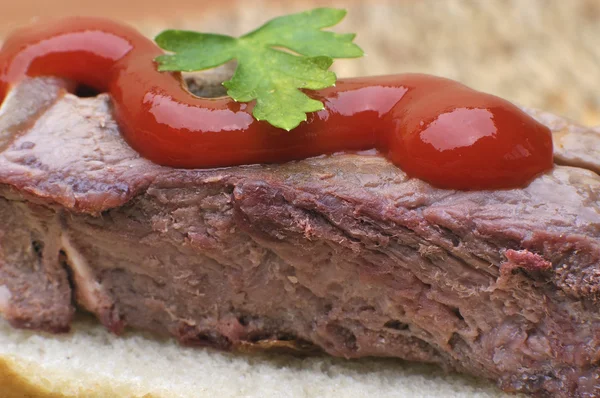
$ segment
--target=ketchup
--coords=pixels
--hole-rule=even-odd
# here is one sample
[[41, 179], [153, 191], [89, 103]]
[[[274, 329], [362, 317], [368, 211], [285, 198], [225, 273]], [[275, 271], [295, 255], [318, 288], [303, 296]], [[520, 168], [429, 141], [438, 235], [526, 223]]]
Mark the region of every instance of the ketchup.
[[421, 74], [411, 74], [338, 80], [335, 87], [309, 92], [310, 96], [323, 102], [326, 109], [308, 115], [308, 120], [289, 133], [253, 118], [251, 112], [254, 105], [236, 102], [230, 98], [205, 99], [194, 96], [184, 88], [180, 73], [158, 72], [153, 59], [163, 52], [153, 42], [131, 28], [108, 20], [77, 17], [39, 24], [17, 32], [7, 39], [0, 53], [0, 104], [14, 85], [27, 76], [59, 76], [110, 94], [116, 119], [127, 142], [143, 156], [161, 165], [184, 168], [207, 168], [259, 163], [275, 163], [342, 151], [377, 149], [410, 176], [422, 179], [438, 187], [463, 190], [513, 188], [522, 186], [553, 166], [551, 131], [514, 105], [500, 98], [473, 90], [455, 81]]

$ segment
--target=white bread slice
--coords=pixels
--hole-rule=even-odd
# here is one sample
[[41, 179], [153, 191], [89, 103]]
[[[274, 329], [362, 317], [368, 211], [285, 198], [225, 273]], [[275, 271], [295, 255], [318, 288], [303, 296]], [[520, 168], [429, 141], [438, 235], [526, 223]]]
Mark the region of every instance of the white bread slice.
[[342, 397], [346, 398], [371, 397], [504, 397], [505, 395], [488, 382], [453, 374], [448, 374], [436, 367], [394, 360], [370, 359], [350, 361], [323, 356], [301, 358], [280, 354], [231, 354], [208, 349], [182, 348], [171, 340], [156, 339], [142, 333], [128, 333], [120, 338], [110, 335], [91, 318], [79, 317], [73, 333], [56, 336], [12, 329], [5, 321], [0, 320], [0, 398], [38, 397], [42, 398], [67, 397], [146, 397], [166, 398], [185, 397], [253, 398], [284, 397]]
[[[357, 41], [368, 53], [363, 60], [338, 61], [335, 66], [340, 76], [408, 72], [426, 72], [454, 78], [479, 89], [494, 93], [527, 106], [544, 109], [572, 117], [586, 123], [599, 123], [600, 98], [588, 78], [595, 75], [600, 52], [596, 39], [600, 36], [600, 26], [593, 17], [600, 11], [597, 0], [538, 0], [522, 1], [446, 0], [384, 0], [240, 1], [217, 2], [202, 0], [185, 0], [185, 13], [166, 12], [174, 8], [172, 2], [153, 0], [105, 0], [88, 9], [90, 3], [72, 0], [53, 0], [51, 12], [57, 15], [65, 13], [103, 15], [126, 19], [151, 36], [165, 28], [180, 28], [236, 34], [248, 31], [272, 16], [322, 5], [345, 7], [350, 13], [339, 29], [358, 33]], [[457, 375], [447, 375], [436, 367], [390, 360], [367, 360], [353, 361], [324, 357], [302, 359], [278, 355], [235, 355], [203, 349], [180, 348], [173, 341], [154, 339], [144, 334], [130, 333], [120, 338], [110, 335], [91, 319], [78, 319], [72, 334], [57, 336], [14, 330], [0, 319], [0, 398], [47, 397], [440, 397], [501, 397], [506, 396], [489, 383]], [[23, 0], [11, 8], [2, 10], [0, 31], [28, 14], [10, 10], [35, 10], [46, 15], [46, 0]]]

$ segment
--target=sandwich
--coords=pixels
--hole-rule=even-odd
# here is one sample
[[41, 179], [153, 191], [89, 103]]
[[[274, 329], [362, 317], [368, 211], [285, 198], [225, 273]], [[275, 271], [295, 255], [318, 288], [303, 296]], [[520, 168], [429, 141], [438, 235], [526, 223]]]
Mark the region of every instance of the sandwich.
[[[12, 327], [62, 334], [71, 331], [75, 310], [88, 312], [116, 336], [130, 330], [174, 338], [181, 344], [237, 351], [285, 350], [300, 355], [314, 355], [315, 351], [352, 360], [353, 358], [390, 357], [427, 363], [496, 382], [503, 390], [553, 396], [595, 396], [597, 369], [595, 355], [595, 279], [598, 264], [598, 133], [543, 111], [525, 110], [443, 79], [410, 75], [399, 78], [339, 81], [310, 99], [324, 107], [306, 112], [306, 121], [294, 125], [284, 106], [270, 107], [257, 96], [249, 106], [227, 100], [202, 100], [186, 107], [208, 108], [221, 119], [190, 119], [183, 113], [161, 114], [161, 106], [180, 94], [166, 96], [158, 79], [179, 78], [172, 64], [190, 59], [173, 40], [182, 37], [233, 43], [233, 39], [172, 31], [156, 40], [176, 55], [160, 55], [153, 46], [126, 63], [120, 58], [110, 67], [106, 84], [93, 80], [109, 56], [93, 58], [84, 71], [61, 61], [70, 79], [47, 72], [48, 62], [17, 80], [12, 65], [39, 37], [61, 40], [71, 32], [107, 32], [95, 18], [34, 28], [7, 40], [0, 57], [5, 64], [0, 115], [0, 311]], [[192, 389], [162, 384], [138, 386], [134, 376], [114, 390], [75, 383], [56, 370], [54, 387], [40, 387], [47, 363], [36, 364], [33, 354], [17, 355], [26, 346], [14, 343], [25, 338], [29, 348], [49, 345], [55, 356], [81, 338], [108, 355], [89, 319], [78, 323], [80, 334], [57, 339], [17, 333], [5, 327], [5, 390], [16, 396], [60, 393], [66, 395], [194, 396]], [[481, 134], [450, 160], [455, 147], [418, 153], [413, 141], [401, 141], [402, 156], [394, 156], [396, 147], [379, 135], [372, 141], [342, 142], [344, 151], [303, 152], [302, 142], [355, 123], [364, 132], [396, 109], [416, 109], [416, 100], [429, 111], [443, 97], [453, 103], [404, 120], [432, 144], [449, 117], [462, 133]], [[209, 150], [189, 140], [176, 147], [155, 131], [168, 117], [170, 138], [180, 133], [185, 139], [198, 124], [210, 137], [216, 124], [229, 140]], [[219, 357], [176, 349], [172, 344], [127, 334], [124, 339], [110, 337], [110, 345], [129, 344], [119, 352], [138, 352], [144, 344], [173, 355]], [[189, 75], [186, 87], [200, 95], [218, 91], [222, 79]], [[238, 60], [237, 71], [227, 80], [227, 94], [235, 98], [243, 86], [244, 55], [218, 57]], [[150, 81], [152, 96], [131, 95], [146, 83], [139, 70], [155, 62], [167, 71]], [[324, 57], [300, 47], [315, 73], [327, 79]], [[264, 152], [236, 131], [247, 121], [250, 133], [274, 145]], [[320, 9], [289, 18], [305, 18], [303, 21], [329, 20], [333, 9]], [[351, 36], [327, 36], [342, 40], [334, 51], [353, 51]], [[104, 92], [84, 95], [78, 78]], [[130, 33], [129, 28], [109, 24], [111, 36]], [[243, 156], [269, 156], [265, 162], [240, 160]], [[270, 93], [277, 88], [257, 86], [251, 93]], [[348, 123], [345, 106], [359, 106]], [[198, 163], [189, 163], [195, 151], [205, 151]], [[229, 152], [237, 164], [219, 164]], [[419, 96], [418, 86], [438, 95]], [[351, 105], [340, 100], [358, 92]], [[399, 96], [391, 108], [382, 100]], [[317, 140], [319, 151], [331, 141]], [[394, 124], [383, 124], [384, 135]]]

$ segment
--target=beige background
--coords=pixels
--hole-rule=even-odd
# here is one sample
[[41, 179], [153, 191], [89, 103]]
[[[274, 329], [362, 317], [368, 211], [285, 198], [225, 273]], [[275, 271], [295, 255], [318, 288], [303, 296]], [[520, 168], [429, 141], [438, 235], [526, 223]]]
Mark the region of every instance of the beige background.
[[457, 79], [479, 89], [497, 94], [526, 106], [541, 108], [590, 124], [600, 124], [600, 20], [600, 0], [372, 0], [368, 2], [356, 0], [269, 1], [233, 0], [209, 1], [203, 0], [0, 0], [0, 36], [38, 16], [57, 16], [71, 14], [107, 16], [131, 22], [150, 35], [166, 27], [240, 34], [268, 18], [291, 10], [301, 10], [317, 5], [334, 5], [347, 8], [350, 13], [340, 29], [358, 32], [357, 42], [367, 51], [367, 57], [359, 61], [338, 61], [335, 66], [341, 75], [397, 73], [406, 71], [432, 73]]

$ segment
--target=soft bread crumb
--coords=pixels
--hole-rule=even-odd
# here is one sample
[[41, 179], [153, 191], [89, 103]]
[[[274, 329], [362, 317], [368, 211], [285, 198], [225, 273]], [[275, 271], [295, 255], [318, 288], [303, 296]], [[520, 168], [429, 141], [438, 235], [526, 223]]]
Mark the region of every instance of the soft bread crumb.
[[515, 397], [503, 393], [490, 383], [463, 376], [445, 373], [436, 367], [393, 360], [377, 360], [373, 359], [348, 361], [337, 358], [324, 357], [298, 358], [285, 355], [248, 355], [224, 353], [206, 349], [180, 347], [171, 340], [163, 340], [136, 333], [129, 333], [119, 338], [108, 333], [93, 320], [85, 318], [77, 320], [73, 334], [54, 336], [12, 329], [5, 321], [0, 320], [0, 387], [1, 398], [24, 397], [169, 397], [261, 397], [428, 397]]

